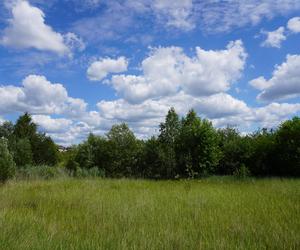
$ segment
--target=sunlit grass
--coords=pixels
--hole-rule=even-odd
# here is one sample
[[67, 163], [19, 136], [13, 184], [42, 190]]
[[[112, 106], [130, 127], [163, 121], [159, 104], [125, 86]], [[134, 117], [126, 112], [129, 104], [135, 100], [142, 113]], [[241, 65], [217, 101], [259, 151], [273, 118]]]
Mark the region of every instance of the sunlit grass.
[[204, 180], [186, 181], [104, 180], [100, 179], [83, 180], [67, 179], [47, 181], [10, 182], [0, 188], [0, 249], [300, 249], [300, 180], [276, 179], [255, 180], [251, 179], [240, 181], [229, 178], [209, 178]]

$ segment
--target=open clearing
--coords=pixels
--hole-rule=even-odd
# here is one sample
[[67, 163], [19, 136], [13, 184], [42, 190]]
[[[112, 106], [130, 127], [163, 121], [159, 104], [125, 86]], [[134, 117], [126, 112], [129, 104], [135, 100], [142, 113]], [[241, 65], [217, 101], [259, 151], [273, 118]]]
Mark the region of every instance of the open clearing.
[[208, 179], [188, 181], [145, 181], [141, 180], [67, 179], [44, 181], [30, 181], [10, 182], [0, 187], [0, 249], [7, 249], [300, 249], [300, 180], [292, 179], [249, 179], [241, 181], [230, 178], [213, 177]]

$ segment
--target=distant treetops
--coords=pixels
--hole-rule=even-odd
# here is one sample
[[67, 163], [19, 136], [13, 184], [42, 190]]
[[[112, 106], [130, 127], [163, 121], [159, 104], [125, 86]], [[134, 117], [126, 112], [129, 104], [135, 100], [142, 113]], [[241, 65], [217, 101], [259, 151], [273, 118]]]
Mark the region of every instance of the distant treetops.
[[114, 125], [108, 133], [103, 136], [98, 136], [90, 134], [86, 141], [59, 152], [58, 147], [51, 138], [37, 131], [37, 126], [32, 120], [28, 113], [20, 116], [15, 125], [10, 122], [4, 122], [0, 127], [0, 182], [12, 177], [16, 169], [29, 165], [47, 165], [52, 166], [59, 165], [64, 167], [70, 175], [75, 176], [82, 170], [88, 171], [93, 170], [100, 171], [102, 176], [111, 177], [149, 178], [160, 179], [193, 178], [210, 175], [261, 176], [300, 176], [300, 119], [296, 117], [283, 123], [275, 130], [262, 129], [244, 137], [234, 128], [215, 129], [210, 121], [199, 118], [194, 110], [190, 110], [185, 117], [180, 118], [172, 107], [166, 116], [165, 121], [159, 125], [159, 136], [153, 136], [146, 140], [138, 140], [126, 124]]

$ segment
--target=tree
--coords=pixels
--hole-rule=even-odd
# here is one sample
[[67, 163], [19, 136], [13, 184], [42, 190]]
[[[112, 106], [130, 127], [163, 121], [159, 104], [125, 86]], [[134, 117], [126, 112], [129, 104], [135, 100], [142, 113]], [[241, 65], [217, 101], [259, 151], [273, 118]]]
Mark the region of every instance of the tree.
[[12, 134], [14, 129], [14, 126], [12, 122], [6, 121], [1, 125], [0, 126], [0, 138], [4, 138], [8, 139]]
[[252, 136], [241, 136], [239, 132], [234, 128], [227, 127], [227, 128], [218, 130], [220, 140], [219, 143], [221, 151], [222, 152], [217, 173], [227, 175], [231, 175], [240, 171], [240, 168], [247, 168], [249, 171], [253, 161], [254, 144], [254, 140]]
[[33, 160], [36, 165], [45, 165], [54, 166], [58, 161], [59, 156], [58, 153], [58, 148], [57, 146], [50, 137], [43, 134], [35, 133], [37, 134], [32, 135], [31, 141], [33, 157]]
[[23, 138], [27, 138], [30, 140], [36, 135], [37, 131], [37, 126], [32, 120], [31, 116], [26, 112], [25, 114], [19, 117], [14, 127], [14, 132], [13, 132], [16, 138], [20, 139]]
[[216, 131], [208, 120], [202, 120], [199, 118], [194, 110], [190, 110], [187, 115], [182, 121], [181, 130], [176, 152], [177, 152], [180, 172], [179, 174], [192, 177], [215, 173], [216, 169], [215, 169], [218, 165], [221, 153], [219, 146], [219, 139], [218, 135]]
[[166, 114], [165, 122], [161, 123], [160, 125], [160, 129], [159, 140], [161, 144], [161, 157], [163, 171], [162, 169], [162, 175], [167, 178], [174, 178], [177, 174], [177, 167], [176, 154], [175, 149], [180, 130], [180, 124], [179, 117], [176, 112], [174, 108], [171, 108], [168, 112], [167, 116]]
[[33, 157], [32, 154], [31, 145], [29, 139], [25, 138], [17, 140], [16, 145], [15, 143], [14, 160], [15, 162], [18, 167], [25, 166], [31, 164], [32, 164]]
[[158, 139], [156, 137], [152, 136], [151, 138], [147, 140], [141, 145], [142, 149], [141, 150], [139, 159], [138, 166], [139, 177], [160, 179], [165, 177], [163, 169], [164, 171], [163, 163], [164, 165], [163, 156], [162, 145]]
[[11, 178], [14, 176], [15, 172], [15, 164], [13, 160], [13, 158], [8, 149], [7, 142], [5, 139], [0, 139], [0, 182], [4, 182], [10, 178]]
[[269, 176], [274, 174], [273, 170], [276, 165], [276, 146], [275, 135], [273, 130], [262, 129], [258, 131], [252, 135], [252, 146], [253, 152], [248, 167], [252, 174], [256, 176]]
[[275, 134], [276, 145], [275, 156], [277, 165], [273, 166], [274, 174], [278, 175], [289, 176], [300, 176], [300, 117], [294, 117], [293, 119], [282, 123], [278, 130], [277, 130]]
[[125, 123], [120, 124], [112, 126], [111, 130], [107, 133], [108, 143], [108, 151], [110, 162], [110, 169], [108, 169], [108, 173], [112, 176], [116, 177], [120, 177], [127, 176], [127, 177], [134, 176], [137, 172], [138, 155], [139, 147], [139, 143], [134, 134]]

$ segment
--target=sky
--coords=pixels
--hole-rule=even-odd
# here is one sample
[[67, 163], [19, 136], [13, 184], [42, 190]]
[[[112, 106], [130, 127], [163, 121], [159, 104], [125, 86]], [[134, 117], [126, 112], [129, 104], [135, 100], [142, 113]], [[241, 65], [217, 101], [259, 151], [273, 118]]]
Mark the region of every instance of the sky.
[[15, 121], [20, 114], [29, 112], [41, 131], [51, 136], [58, 144], [69, 145], [78, 143], [87, 137], [90, 132], [103, 135], [115, 124], [126, 122], [139, 138], [146, 138], [159, 132], [158, 126], [163, 120], [170, 107], [174, 107], [180, 116], [184, 116], [190, 109], [194, 109], [200, 117], [208, 119], [218, 128], [229, 126], [237, 127], [243, 134], [262, 128], [275, 128], [283, 121], [300, 114], [300, 0], [113, 0], [1, 0], [0, 7], [0, 123], [6, 120]]

